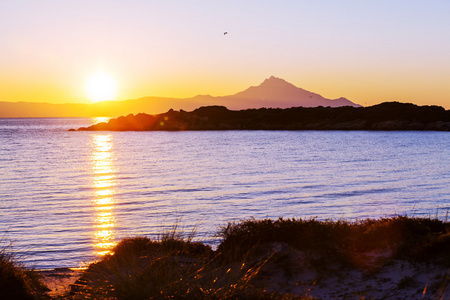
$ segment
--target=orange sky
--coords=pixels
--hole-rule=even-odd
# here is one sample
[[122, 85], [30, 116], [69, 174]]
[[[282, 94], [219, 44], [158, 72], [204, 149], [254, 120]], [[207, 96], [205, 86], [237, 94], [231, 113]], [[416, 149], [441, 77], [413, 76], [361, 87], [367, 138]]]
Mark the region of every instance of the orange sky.
[[318, 93], [327, 98], [345, 97], [354, 102], [364, 105], [371, 105], [386, 101], [410, 102], [422, 105], [440, 105], [450, 109], [450, 20], [450, 1], [331, 1], [245, 1], [171, 1], [158, 2], [139, 0], [129, 1], [107, 0], [89, 1], [85, 0], [51, 1], [2, 0], [0, 4], [0, 101], [25, 101], [58, 103], [89, 102], [84, 87], [87, 79], [98, 70], [103, 70], [116, 79], [118, 91], [117, 100], [123, 100], [148, 96], [191, 97], [201, 93], [218, 96], [234, 94], [273, 75], [302, 88]]

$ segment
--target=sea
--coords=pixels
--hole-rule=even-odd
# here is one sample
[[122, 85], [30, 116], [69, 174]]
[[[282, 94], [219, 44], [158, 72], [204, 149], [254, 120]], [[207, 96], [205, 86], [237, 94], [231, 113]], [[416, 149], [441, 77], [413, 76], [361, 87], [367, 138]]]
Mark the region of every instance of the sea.
[[21, 119], [0, 119], [0, 250], [13, 252], [29, 268], [46, 269], [69, 267], [82, 267], [107, 255], [121, 239], [143, 235], [157, 240], [170, 231], [217, 248], [220, 230], [231, 222], [253, 219], [301, 218], [305, 219], [354, 221], [395, 216], [430, 217], [447, 221], [450, 204], [450, 132], [412, 131], [192, 131], [168, 132], [103, 132], [67, 131], [107, 120], [103, 118], [25, 118]]

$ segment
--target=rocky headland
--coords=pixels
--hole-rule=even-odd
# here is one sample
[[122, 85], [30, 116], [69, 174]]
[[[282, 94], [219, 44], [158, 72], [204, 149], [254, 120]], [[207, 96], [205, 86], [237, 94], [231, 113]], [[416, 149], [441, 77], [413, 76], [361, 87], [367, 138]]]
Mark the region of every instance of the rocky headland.
[[172, 109], [165, 113], [152, 115], [142, 113], [134, 115], [132, 114], [112, 119], [108, 122], [99, 123], [88, 127], [79, 128], [80, 131], [170, 131], [193, 130], [383, 130], [412, 130], [435, 131], [450, 131], [450, 111], [438, 106], [419, 106], [407, 103], [391, 102], [387, 102], [368, 107], [354, 107], [350, 106], [338, 107], [319, 107], [309, 108], [305, 107], [279, 108], [266, 108], [239, 110], [230, 110], [223, 106], [204, 106], [189, 112], [183, 110], [177, 111]]

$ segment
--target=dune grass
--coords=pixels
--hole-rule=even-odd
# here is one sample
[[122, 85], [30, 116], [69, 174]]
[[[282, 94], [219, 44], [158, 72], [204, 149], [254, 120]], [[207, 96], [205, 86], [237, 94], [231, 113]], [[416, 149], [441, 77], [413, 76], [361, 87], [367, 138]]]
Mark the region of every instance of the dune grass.
[[321, 255], [322, 260], [331, 260], [346, 264], [351, 264], [353, 255], [357, 253], [380, 250], [392, 250], [392, 258], [419, 261], [432, 259], [450, 266], [450, 223], [428, 218], [411, 218], [404, 215], [390, 218], [369, 219], [356, 222], [338, 221], [319, 221], [315, 219], [304, 220], [300, 219], [256, 220], [252, 219], [236, 223], [231, 223], [221, 229], [219, 236], [223, 239], [218, 248], [219, 252], [237, 251], [242, 254], [250, 250], [254, 245], [275, 242], [283, 242], [296, 249]]
[[45, 294], [46, 289], [39, 277], [34, 271], [25, 269], [20, 262], [16, 259], [14, 254], [11, 250], [11, 245], [0, 247], [0, 299], [7, 300], [25, 299], [23, 300], [41, 299], [45, 298]]
[[184, 238], [182, 234], [173, 231], [161, 236], [159, 240], [155, 241], [145, 237], [128, 238], [121, 241], [114, 250], [114, 255], [106, 257], [101, 261], [90, 265], [85, 273], [72, 288], [72, 295], [83, 295], [97, 299], [304, 299], [291, 295], [282, 295], [255, 288], [251, 282], [265, 262], [264, 260], [248, 262], [245, 256], [239, 259], [233, 257], [231, 265], [229, 259], [223, 259], [221, 255], [202, 243], [192, 242], [191, 238]]
[[[297, 295], [277, 292], [270, 288], [270, 277], [274, 269], [279, 269], [288, 276], [294, 272], [289, 256], [290, 250], [301, 251], [307, 258], [304, 262], [315, 268], [319, 275], [329, 272], [330, 265], [339, 268], [367, 268], [367, 265], [355, 258], [361, 253], [373, 251], [389, 251], [389, 259], [396, 259], [444, 264], [450, 267], [450, 223], [427, 218], [410, 218], [403, 215], [392, 218], [370, 219], [357, 222], [305, 220], [299, 219], [258, 220], [252, 219], [230, 224], [221, 228], [218, 235], [222, 240], [216, 251], [208, 246], [185, 238], [174, 231], [164, 235], [158, 240], [152, 240], [146, 237], [138, 237], [126, 239], [120, 242], [114, 250], [115, 254], [105, 258], [101, 261], [91, 265], [72, 290], [72, 295], [88, 295], [93, 298], [102, 299], [311, 299], [307, 294]], [[399, 288], [403, 288], [414, 282], [406, 278], [399, 284]], [[282, 250], [272, 245], [283, 245]]]
[[[309, 289], [323, 278], [344, 269], [375, 272], [395, 260], [433, 264], [450, 268], [450, 222], [428, 218], [412, 218], [404, 216], [390, 218], [370, 219], [355, 222], [309, 219], [245, 220], [225, 225], [218, 232], [221, 241], [216, 251], [207, 245], [193, 241], [194, 233], [186, 235], [175, 227], [154, 239], [142, 236], [124, 239], [115, 247], [113, 255], [106, 256], [101, 260], [91, 264], [78, 281], [72, 287], [65, 299], [313, 299], [308, 293]], [[36, 273], [24, 269], [7, 247], [0, 250], [0, 299], [45, 299], [42, 286]], [[304, 282], [304, 291], [298, 289], [292, 294], [292, 287], [287, 286], [290, 278], [309, 268], [314, 270], [314, 280]], [[436, 274], [436, 280], [427, 289], [444, 296], [450, 285], [449, 274]], [[416, 277], [408, 275], [401, 278], [396, 287], [400, 293], [416, 284]], [[364, 254], [373, 253], [387, 253], [375, 264], [363, 259]]]

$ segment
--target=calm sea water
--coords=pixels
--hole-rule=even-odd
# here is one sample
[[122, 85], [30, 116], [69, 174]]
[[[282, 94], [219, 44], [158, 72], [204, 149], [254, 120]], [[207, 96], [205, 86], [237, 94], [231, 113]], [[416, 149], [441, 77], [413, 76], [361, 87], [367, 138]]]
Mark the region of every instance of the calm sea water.
[[445, 218], [450, 206], [450, 133], [439, 132], [251, 131], [196, 132], [69, 132], [68, 129], [93, 124], [95, 119], [0, 119], [0, 218], [1, 246], [11, 244], [28, 267], [45, 268], [81, 266], [106, 254], [121, 238], [138, 235], [157, 236], [176, 224], [187, 233], [196, 228], [196, 239], [214, 245], [218, 229], [228, 222], [251, 218], [291, 218], [344, 219], [351, 220], [401, 215]]

